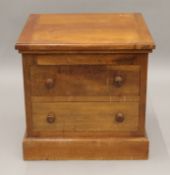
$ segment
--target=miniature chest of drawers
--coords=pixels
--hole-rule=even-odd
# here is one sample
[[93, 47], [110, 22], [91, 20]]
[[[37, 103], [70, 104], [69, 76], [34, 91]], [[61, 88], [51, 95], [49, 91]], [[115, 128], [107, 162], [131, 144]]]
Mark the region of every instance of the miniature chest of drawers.
[[146, 87], [148, 53], [154, 49], [154, 43], [141, 14], [137, 13], [117, 13], [113, 14], [34, 14], [30, 16], [15, 46], [22, 55], [24, 79], [26, 115], [26, 132], [23, 144], [23, 152], [25, 160], [83, 159], [147, 159], [148, 155], [148, 141], [145, 130]]

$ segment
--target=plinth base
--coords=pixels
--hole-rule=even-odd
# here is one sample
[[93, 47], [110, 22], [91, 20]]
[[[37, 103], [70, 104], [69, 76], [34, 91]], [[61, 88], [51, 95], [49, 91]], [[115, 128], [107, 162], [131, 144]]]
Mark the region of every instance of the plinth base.
[[25, 137], [23, 143], [23, 152], [25, 160], [100, 160], [120, 160], [148, 159], [148, 139], [145, 137], [126, 137], [116, 138], [118, 137], [110, 138], [37, 138]]

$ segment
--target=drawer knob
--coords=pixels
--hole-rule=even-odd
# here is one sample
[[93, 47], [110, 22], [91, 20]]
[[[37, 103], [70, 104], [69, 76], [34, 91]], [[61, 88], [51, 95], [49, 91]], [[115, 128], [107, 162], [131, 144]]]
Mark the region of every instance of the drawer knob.
[[48, 114], [46, 119], [49, 124], [50, 122], [50, 124], [55, 122], [55, 115], [52, 113], [50, 113]]
[[52, 78], [48, 78], [47, 80], [46, 78], [45, 85], [48, 89], [50, 89], [54, 87], [54, 80]]
[[119, 75], [116, 75], [114, 78], [114, 82], [113, 82], [116, 87], [121, 87], [123, 84], [124, 80], [123, 76]]
[[116, 114], [115, 117], [116, 122], [121, 123], [123, 122], [125, 118], [124, 119], [124, 114], [120, 112]]

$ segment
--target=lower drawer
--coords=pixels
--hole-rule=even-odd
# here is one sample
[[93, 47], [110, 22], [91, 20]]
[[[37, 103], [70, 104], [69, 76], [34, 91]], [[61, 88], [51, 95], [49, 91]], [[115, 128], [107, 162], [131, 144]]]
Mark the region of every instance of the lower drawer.
[[65, 133], [69, 132], [73, 133], [84, 132], [101, 132], [108, 131], [112, 132], [116, 131], [121, 132], [121, 131], [126, 132], [132, 132], [137, 131], [138, 127], [138, 123], [139, 107], [137, 102], [57, 102], [53, 103], [33, 103], [32, 110], [32, 126], [33, 132], [37, 132], [44, 136], [52, 134], [53, 135], [59, 135], [56, 133]]

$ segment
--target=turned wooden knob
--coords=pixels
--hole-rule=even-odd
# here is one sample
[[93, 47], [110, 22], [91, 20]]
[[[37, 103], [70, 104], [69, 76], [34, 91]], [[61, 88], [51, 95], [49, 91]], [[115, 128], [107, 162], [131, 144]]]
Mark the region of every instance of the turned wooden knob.
[[50, 89], [54, 87], [54, 79], [50, 78], [48, 78], [47, 80], [46, 78], [45, 85], [48, 89]]
[[50, 124], [55, 122], [55, 114], [51, 113], [48, 114], [46, 119], [49, 124], [50, 122]]
[[123, 122], [125, 118], [123, 113], [120, 112], [116, 114], [115, 117], [116, 122], [121, 123]]
[[113, 84], [117, 87], [121, 87], [123, 85], [124, 79], [122, 75], [117, 75], [114, 77], [114, 81]]

